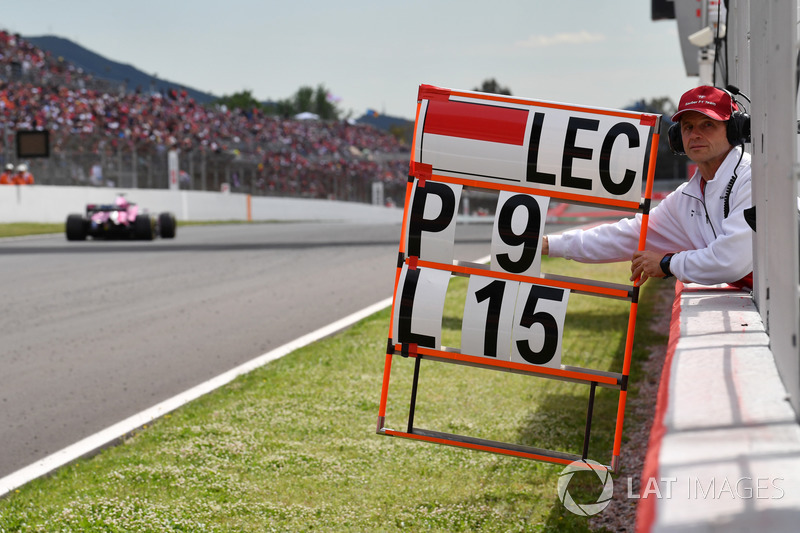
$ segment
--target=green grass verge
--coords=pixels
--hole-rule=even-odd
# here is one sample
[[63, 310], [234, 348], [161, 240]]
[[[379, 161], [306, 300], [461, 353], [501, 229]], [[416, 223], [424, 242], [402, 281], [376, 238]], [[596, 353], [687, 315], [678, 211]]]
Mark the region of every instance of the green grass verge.
[[[0, 223], [0, 238], [7, 237], [13, 237], [31, 235], [61, 233], [65, 232], [65, 223]], [[223, 220], [219, 221], [177, 221], [179, 227], [206, 225], [235, 224], [254, 224], [279, 223], [280, 221], [274, 220], [260, 221]]]
[[61, 233], [65, 231], [65, 223], [4, 223], [0, 225], [0, 238], [42, 234]]
[[[558, 465], [376, 435], [375, 431], [389, 321], [387, 309], [336, 335], [299, 350], [245, 376], [157, 421], [116, 447], [66, 467], [47, 478], [36, 480], [0, 501], [0, 532], [34, 531], [87, 532], [176, 531], [438, 531], [443, 532], [588, 531], [587, 519], [568, 512], [557, 498]], [[581, 453], [588, 386], [435, 362], [423, 362], [416, 418], [419, 427]], [[629, 303], [572, 294], [564, 339], [563, 363], [620, 371]], [[666, 339], [647, 330], [655, 306], [652, 292], [665, 286], [650, 282], [642, 290], [629, 398], [635, 397], [648, 345], [663, 344]], [[618, 392], [598, 389], [590, 457], [606, 464], [610, 459]], [[387, 427], [405, 429], [413, 359], [393, 358]], [[443, 343], [457, 344], [466, 280], [453, 277], [445, 310]], [[627, 265], [586, 266], [562, 261], [557, 271], [576, 276], [603, 271], [610, 279], [625, 280]], [[599, 492], [597, 479], [575, 476], [569, 490], [576, 501], [594, 502]], [[625, 424], [637, 424], [631, 413]]]

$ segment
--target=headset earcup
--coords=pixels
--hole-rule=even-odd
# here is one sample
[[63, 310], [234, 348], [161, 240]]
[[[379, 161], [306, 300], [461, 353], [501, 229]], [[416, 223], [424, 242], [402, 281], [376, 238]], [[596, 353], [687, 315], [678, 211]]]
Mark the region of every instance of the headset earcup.
[[751, 143], [751, 123], [750, 116], [745, 113], [740, 113], [741, 117], [741, 125], [740, 129], [741, 133], [741, 137], [744, 143]]
[[738, 111], [734, 111], [727, 123], [727, 127], [726, 132], [728, 141], [731, 145], [736, 146], [745, 143], [751, 142], [750, 125], [750, 118], [748, 114]]
[[685, 155], [685, 152], [682, 140], [681, 132], [679, 123], [673, 123], [669, 128], [667, 133], [668, 141], [669, 146], [673, 153], [677, 155]]

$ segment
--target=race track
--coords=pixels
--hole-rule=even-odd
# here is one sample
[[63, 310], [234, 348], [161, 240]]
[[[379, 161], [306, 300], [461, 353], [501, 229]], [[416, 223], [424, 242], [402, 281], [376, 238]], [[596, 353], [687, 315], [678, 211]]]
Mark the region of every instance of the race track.
[[[180, 227], [176, 239], [147, 242], [69, 242], [61, 235], [0, 240], [0, 291], [3, 301], [0, 329], [0, 478], [79, 440], [290, 341], [391, 295], [400, 233], [399, 225], [299, 223]], [[491, 224], [460, 225], [456, 238], [458, 257], [478, 258], [488, 255]]]

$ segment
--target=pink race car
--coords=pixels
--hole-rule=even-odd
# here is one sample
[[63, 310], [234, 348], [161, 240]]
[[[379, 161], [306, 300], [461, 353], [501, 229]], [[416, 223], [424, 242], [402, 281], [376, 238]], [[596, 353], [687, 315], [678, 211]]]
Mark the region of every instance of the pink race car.
[[95, 239], [126, 239], [151, 240], [158, 236], [165, 238], [174, 238], [176, 233], [176, 221], [174, 215], [168, 212], [161, 213], [158, 217], [151, 216], [146, 210], [141, 209], [134, 203], [128, 202], [124, 195], [119, 195], [116, 199], [114, 204], [87, 204], [85, 215], [77, 214], [71, 214], [67, 217], [66, 226], [66, 238], [71, 241], [85, 240], [88, 235]]

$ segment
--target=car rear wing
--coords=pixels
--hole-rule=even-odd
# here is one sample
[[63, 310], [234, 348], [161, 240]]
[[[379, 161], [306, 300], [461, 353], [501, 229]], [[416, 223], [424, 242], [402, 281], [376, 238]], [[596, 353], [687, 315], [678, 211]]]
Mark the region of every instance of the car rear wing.
[[111, 204], [86, 204], [86, 211], [87, 215], [92, 213], [101, 212], [127, 211], [128, 207], [134, 206], [135, 204], [131, 203], [124, 207]]

